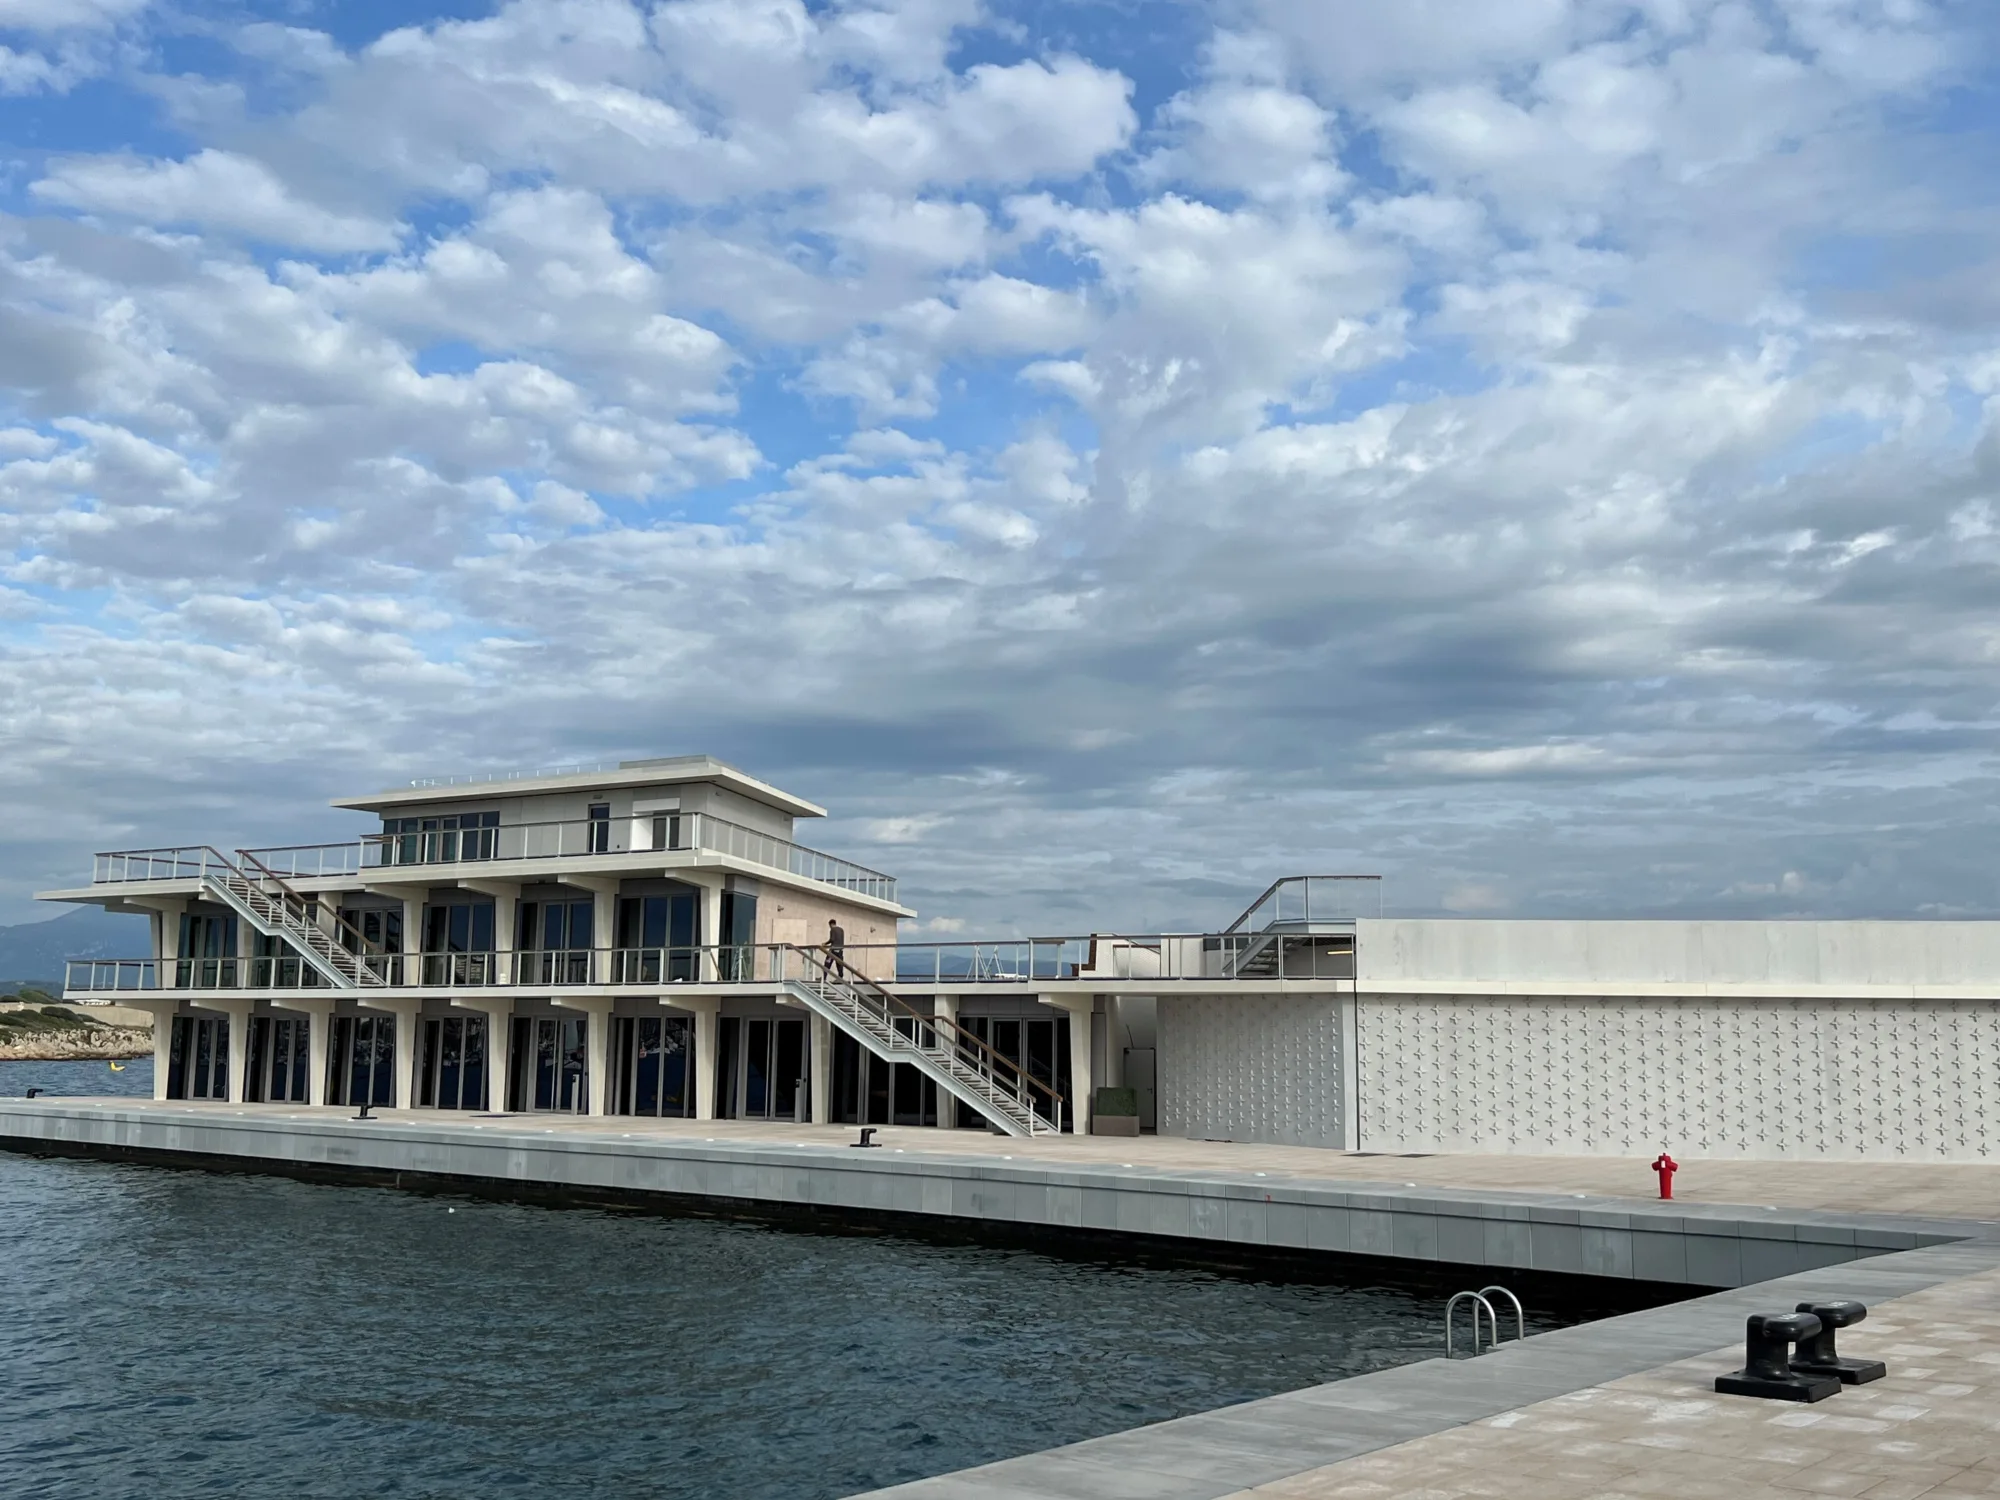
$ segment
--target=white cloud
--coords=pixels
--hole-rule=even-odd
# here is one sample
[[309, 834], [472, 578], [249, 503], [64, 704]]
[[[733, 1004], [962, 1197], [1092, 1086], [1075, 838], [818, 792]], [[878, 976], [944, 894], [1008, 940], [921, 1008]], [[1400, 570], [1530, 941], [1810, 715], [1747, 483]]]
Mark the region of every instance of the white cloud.
[[183, 161], [145, 162], [106, 157], [71, 158], [54, 163], [48, 175], [32, 185], [34, 196], [50, 203], [164, 225], [192, 224], [285, 247], [334, 252], [384, 250], [398, 243], [402, 227], [367, 215], [342, 213], [302, 200], [267, 165], [247, 156], [206, 148]]
[[48, 115], [52, 166], [0, 235], [0, 786], [20, 881], [67, 879], [77, 847], [225, 836], [279, 842], [342, 826], [306, 809], [353, 774], [709, 748], [835, 804], [847, 823], [808, 837], [891, 866], [961, 923], [1168, 926], [1226, 918], [1280, 869], [1387, 866], [1392, 910], [1990, 910], [1983, 874], [2000, 641], [1990, 620], [2000, 311], [1985, 253], [1992, 211], [1963, 169], [1984, 126], [1926, 129], [1946, 83], [1990, 68], [1962, 10], [1885, 0], [1220, 5], [1187, 87], [1140, 120], [1129, 79], [1165, 66], [1133, 27], [1063, 35], [1005, 2], [515, 0], [476, 20], [422, 20], [349, 51], [322, 33], [259, 23], [236, 34], [229, 67], [162, 80], [116, 26], [19, 46], [18, 87], [50, 92], [98, 67], [162, 105], [188, 145], [139, 134], [134, 157], [62, 155], [75, 131]]
[[105, 28], [137, 15], [149, 7], [150, 0], [0, 0], [0, 30], [15, 29], [34, 31], [90, 30]]

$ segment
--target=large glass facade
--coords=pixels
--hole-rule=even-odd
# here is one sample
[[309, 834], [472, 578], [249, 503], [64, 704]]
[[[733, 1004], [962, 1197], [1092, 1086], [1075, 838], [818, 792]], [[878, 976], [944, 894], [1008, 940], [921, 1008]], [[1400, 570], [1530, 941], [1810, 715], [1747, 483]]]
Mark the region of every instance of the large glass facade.
[[233, 988], [238, 986], [238, 927], [235, 915], [183, 913], [179, 925], [176, 985], [183, 988]]
[[[831, 1070], [831, 1117], [836, 1123], [918, 1125], [936, 1124], [939, 1093], [935, 1085], [911, 1064], [892, 1064], [872, 1054], [843, 1033], [835, 1033]], [[943, 1096], [947, 1104], [952, 1102], [949, 1095]]]
[[588, 1106], [587, 1018], [580, 1017], [514, 1017], [513, 1022], [509, 1108], [516, 1111], [584, 1113]]
[[483, 1016], [429, 1018], [423, 1022], [424, 1043], [419, 1081], [419, 1103], [424, 1107], [458, 1110], [483, 1110], [486, 1106], [487, 1050], [487, 1019]]
[[258, 1016], [251, 1017], [246, 1075], [245, 1099], [255, 1102], [307, 1102], [308, 1096], [309, 1042], [309, 1018], [303, 1017]]
[[719, 915], [721, 930], [716, 939], [719, 946], [717, 957], [718, 978], [723, 981], [748, 980], [754, 976], [754, 950], [757, 898], [748, 892], [725, 890], [721, 895]]
[[621, 1017], [614, 1020], [613, 1056], [617, 1086], [613, 1102], [614, 1113], [690, 1119], [695, 1114], [693, 1026], [690, 1019], [675, 1017]]
[[721, 1097], [718, 1110], [724, 1118], [803, 1120], [809, 1117], [809, 1106], [804, 1019], [721, 1018], [718, 1030]]
[[395, 1103], [395, 1016], [335, 1016], [331, 1024], [326, 1098], [329, 1104], [358, 1106], [364, 1103], [389, 1106]]
[[177, 1016], [172, 1019], [167, 1094], [169, 1099], [201, 1099], [224, 1100], [228, 1099], [229, 1018]]
[[[988, 1043], [994, 1052], [1042, 1084], [1067, 1096], [1070, 1080], [1071, 1051], [1067, 1018], [976, 1016], [962, 1018], [960, 1024], [977, 1038]], [[1027, 1091], [1033, 1107], [1046, 1118], [1054, 1107], [1048, 1094], [1032, 1089]], [[977, 1113], [962, 1105], [957, 1109], [960, 1125], [984, 1123]], [[1063, 1129], [1074, 1129], [1073, 1109], [1065, 1102]], [[1004, 1069], [996, 1069], [1004, 1083], [1013, 1077]]]
[[422, 817], [384, 818], [384, 864], [408, 864], [487, 860], [497, 857], [499, 815], [497, 811]]
[[424, 984], [488, 984], [495, 979], [495, 906], [491, 900], [469, 900], [427, 904], [424, 909], [423, 976]]
[[319, 986], [325, 982], [317, 970], [302, 961], [297, 951], [287, 939], [276, 935], [252, 933], [253, 956], [249, 963], [251, 986], [261, 988], [294, 988]]
[[613, 982], [626, 983], [687, 982], [695, 980], [699, 972], [696, 946], [697, 900], [694, 892], [620, 898], [617, 910]]
[[583, 983], [591, 981], [591, 953], [594, 943], [594, 903], [588, 898], [521, 902], [518, 909], [516, 983], [528, 984]]

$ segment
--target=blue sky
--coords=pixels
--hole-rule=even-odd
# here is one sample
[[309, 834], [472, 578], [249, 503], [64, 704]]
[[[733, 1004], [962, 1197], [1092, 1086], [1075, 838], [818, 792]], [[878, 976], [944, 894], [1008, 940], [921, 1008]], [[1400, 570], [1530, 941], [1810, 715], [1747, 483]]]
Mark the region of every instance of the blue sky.
[[455, 6], [0, 1], [0, 921], [104, 847], [333, 838], [356, 826], [324, 800], [416, 774], [696, 750], [725, 756], [834, 809], [811, 840], [898, 873], [930, 931], [1200, 924], [1291, 870], [1380, 870], [1397, 912], [1992, 915], [1996, 556], [1995, 26], [1985, 7], [1942, 0], [1140, 0], [1091, 5], [967, 0], [537, 0]]

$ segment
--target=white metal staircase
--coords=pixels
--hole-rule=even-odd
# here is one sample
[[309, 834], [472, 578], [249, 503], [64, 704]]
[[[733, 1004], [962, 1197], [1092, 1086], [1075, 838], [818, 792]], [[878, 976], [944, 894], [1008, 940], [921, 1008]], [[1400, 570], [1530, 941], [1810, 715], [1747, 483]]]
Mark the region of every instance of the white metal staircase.
[[915, 1011], [877, 984], [847, 969], [832, 974], [810, 950], [793, 950], [805, 959], [809, 978], [788, 980], [782, 986], [789, 996], [886, 1061], [911, 1064], [943, 1090], [979, 1113], [996, 1132], [1020, 1138], [1059, 1131], [1063, 1108], [1062, 1094], [1027, 1074], [955, 1022]]
[[[201, 867], [205, 889], [260, 933], [284, 939], [328, 984], [344, 989], [379, 987], [389, 982], [382, 965], [369, 962], [372, 955], [347, 948], [312, 917], [306, 900], [252, 854], [239, 850], [240, 865], [207, 848]], [[358, 948], [366, 948], [355, 932]]]

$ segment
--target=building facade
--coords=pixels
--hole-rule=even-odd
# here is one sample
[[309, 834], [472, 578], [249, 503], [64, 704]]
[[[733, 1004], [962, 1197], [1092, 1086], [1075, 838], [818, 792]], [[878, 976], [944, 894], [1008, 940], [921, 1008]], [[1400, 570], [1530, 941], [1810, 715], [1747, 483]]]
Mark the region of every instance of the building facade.
[[[226, 852], [202, 846], [99, 854], [90, 885], [42, 894], [150, 916], [150, 955], [71, 964], [68, 999], [142, 1006], [154, 1013], [158, 1096], [295, 1105], [996, 1128], [1015, 1134], [1089, 1130], [1099, 1088], [1133, 1088], [1144, 1127], [1170, 1135], [1393, 1152], [1475, 1151], [1821, 1159], [1986, 1160], [2000, 1149], [2000, 922], [1660, 922], [1383, 919], [1373, 877], [1288, 877], [1212, 933], [901, 942], [895, 879], [793, 840], [821, 808], [704, 756], [514, 777], [422, 783], [335, 803], [377, 822], [345, 843]], [[824, 950], [830, 921], [846, 938], [838, 964]]]

